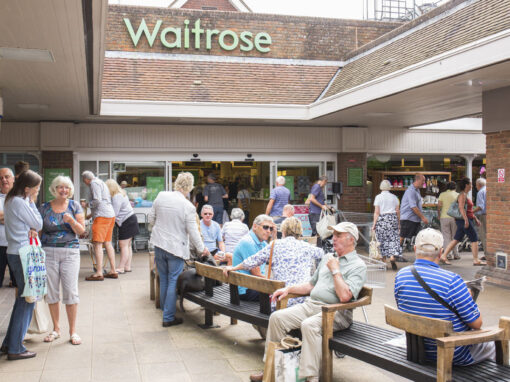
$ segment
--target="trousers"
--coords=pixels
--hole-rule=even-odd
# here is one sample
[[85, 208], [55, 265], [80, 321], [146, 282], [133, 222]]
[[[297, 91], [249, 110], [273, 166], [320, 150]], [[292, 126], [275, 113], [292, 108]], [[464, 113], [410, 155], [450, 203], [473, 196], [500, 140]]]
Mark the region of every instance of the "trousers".
[[[295, 305], [289, 308], [278, 310], [271, 314], [266, 339], [265, 352], [270, 342], [280, 342], [290, 330], [300, 328], [302, 333], [302, 342], [301, 355], [299, 369], [299, 378], [318, 377], [320, 373], [320, 368], [322, 356], [322, 307], [324, 303], [307, 298], [304, 303]], [[348, 328], [352, 322], [352, 310], [338, 312], [335, 316], [334, 330], [340, 330]]]

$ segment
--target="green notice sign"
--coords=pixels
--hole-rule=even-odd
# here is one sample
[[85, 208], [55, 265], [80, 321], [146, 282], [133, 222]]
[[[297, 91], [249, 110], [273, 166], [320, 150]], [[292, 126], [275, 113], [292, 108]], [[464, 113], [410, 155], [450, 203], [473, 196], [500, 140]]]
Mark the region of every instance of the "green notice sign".
[[61, 168], [59, 169], [44, 169], [44, 175], [43, 179], [44, 185], [44, 198], [45, 202], [47, 202], [53, 200], [54, 198], [50, 191], [49, 192], [49, 188], [53, 180], [59, 175], [64, 176], [70, 177], [70, 169], [68, 168]]
[[290, 200], [294, 200], [295, 196], [294, 191], [294, 176], [284, 176], [285, 180], [285, 187], [289, 189], [290, 193]]
[[147, 193], [146, 200], [150, 201], [154, 201], [157, 197], [158, 193], [165, 190], [165, 178], [163, 177], [147, 177], [146, 179], [146, 183]]
[[348, 171], [348, 186], [360, 187], [363, 186], [363, 168], [349, 168]]

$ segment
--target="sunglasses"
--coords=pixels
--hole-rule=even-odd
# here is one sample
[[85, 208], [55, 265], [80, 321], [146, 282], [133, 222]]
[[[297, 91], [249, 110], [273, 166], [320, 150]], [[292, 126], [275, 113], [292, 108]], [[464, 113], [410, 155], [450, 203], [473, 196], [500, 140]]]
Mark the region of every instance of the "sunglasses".
[[263, 225], [262, 228], [267, 231], [268, 230], [272, 232], [274, 229], [274, 227], [266, 225]]

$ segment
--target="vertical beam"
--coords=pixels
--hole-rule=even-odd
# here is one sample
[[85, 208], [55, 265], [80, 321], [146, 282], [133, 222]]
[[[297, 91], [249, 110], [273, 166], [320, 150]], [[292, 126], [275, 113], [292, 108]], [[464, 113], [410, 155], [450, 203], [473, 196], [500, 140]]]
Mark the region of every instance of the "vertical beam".
[[327, 382], [332, 382], [333, 380], [332, 374], [333, 362], [332, 355], [332, 351], [329, 347], [329, 341], [333, 335], [333, 324], [334, 320], [335, 312], [327, 312], [323, 311], [322, 314], [322, 376], [321, 380]]
[[[472, 171], [473, 160], [475, 159], [476, 155], [463, 155], [462, 157], [465, 159], [466, 163], [466, 167], [465, 176], [471, 179], [472, 182], [474, 183], [474, 181]], [[470, 190], [469, 195], [469, 197], [472, 197], [472, 193]], [[474, 188], [474, 184], [473, 185]]]

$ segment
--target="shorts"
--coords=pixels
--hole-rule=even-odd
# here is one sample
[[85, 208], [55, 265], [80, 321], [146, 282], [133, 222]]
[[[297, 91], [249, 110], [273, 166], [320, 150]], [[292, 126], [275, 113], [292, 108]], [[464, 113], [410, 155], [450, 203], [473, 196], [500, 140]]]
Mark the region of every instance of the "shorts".
[[115, 224], [115, 217], [109, 218], [102, 217], [98, 217], [94, 219], [92, 226], [92, 241], [98, 243], [111, 242], [112, 238], [113, 229]]
[[137, 217], [133, 214], [124, 221], [121, 226], [118, 226], [118, 240], [125, 240], [130, 239], [134, 237], [139, 234], [139, 226]]
[[401, 220], [400, 223], [400, 237], [405, 238], [411, 238], [417, 235], [420, 229], [421, 225], [421, 223], [408, 220]]
[[454, 237], [454, 240], [461, 242], [466, 234], [468, 237], [470, 242], [478, 242], [478, 236], [473, 223], [473, 219], [468, 219], [469, 224], [468, 228], [464, 228], [464, 220], [455, 219], [455, 221], [457, 225], [457, 230]]
[[62, 303], [68, 305], [79, 303], [78, 284], [78, 280], [80, 268], [80, 252], [79, 248], [44, 247], [46, 255], [47, 280], [48, 286], [46, 301], [49, 305], [59, 302], [60, 298], [60, 285], [62, 285], [62, 292], [63, 296]]

